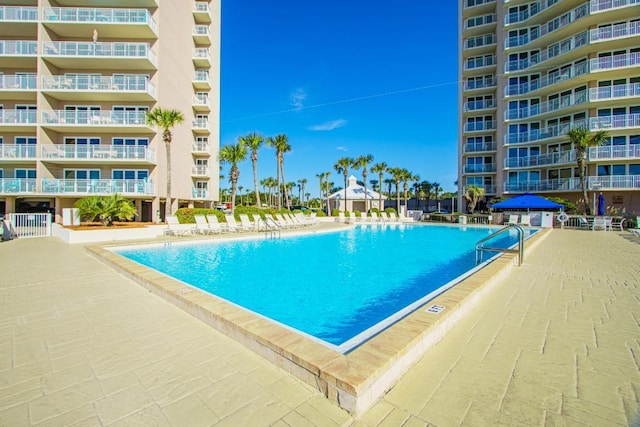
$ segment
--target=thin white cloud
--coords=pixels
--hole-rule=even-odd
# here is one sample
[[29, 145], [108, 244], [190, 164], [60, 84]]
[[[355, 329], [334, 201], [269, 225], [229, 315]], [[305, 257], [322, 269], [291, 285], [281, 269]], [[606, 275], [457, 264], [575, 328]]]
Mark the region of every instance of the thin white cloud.
[[347, 124], [347, 121], [343, 119], [336, 119], [338, 120], [334, 120], [326, 122], [321, 124], [308, 127], [307, 129], [314, 131], [331, 131], [344, 126]]
[[304, 89], [299, 88], [294, 91], [294, 92], [290, 94], [290, 101], [292, 106], [297, 109], [300, 109], [304, 107], [304, 101], [306, 100], [307, 96], [306, 91], [305, 93]]
[[344, 146], [338, 146], [337, 145], [336, 150], [346, 152], [348, 151], [348, 148]]

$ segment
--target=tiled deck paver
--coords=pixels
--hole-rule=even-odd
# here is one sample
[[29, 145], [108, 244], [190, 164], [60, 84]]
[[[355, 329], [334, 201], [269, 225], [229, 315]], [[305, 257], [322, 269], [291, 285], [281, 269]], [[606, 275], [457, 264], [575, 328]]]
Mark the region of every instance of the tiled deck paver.
[[18, 240], [0, 243], [0, 426], [43, 425], [227, 425], [328, 426], [353, 424], [357, 426], [472, 425], [522, 425], [543, 424], [632, 425], [640, 423], [640, 241], [621, 237], [620, 233], [588, 232], [555, 230], [525, 258], [525, 263], [494, 286], [482, 299], [381, 401], [356, 421], [301, 382], [220, 333], [124, 277], [86, 253], [82, 246], [67, 245], [55, 239]]

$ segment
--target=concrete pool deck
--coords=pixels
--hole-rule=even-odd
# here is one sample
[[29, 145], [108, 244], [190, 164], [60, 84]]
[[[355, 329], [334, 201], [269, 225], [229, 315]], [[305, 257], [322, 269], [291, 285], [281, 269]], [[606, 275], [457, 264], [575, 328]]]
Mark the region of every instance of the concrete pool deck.
[[0, 425], [189, 425], [363, 425], [506, 425], [557, 424], [628, 425], [640, 422], [640, 326], [640, 241], [627, 233], [554, 230], [532, 251], [528, 252], [522, 267], [516, 268], [481, 297], [479, 305], [469, 311], [378, 403], [356, 421], [310, 387], [193, 317], [127, 279], [86, 253], [84, 246], [67, 245], [56, 239], [19, 240], [0, 243]]

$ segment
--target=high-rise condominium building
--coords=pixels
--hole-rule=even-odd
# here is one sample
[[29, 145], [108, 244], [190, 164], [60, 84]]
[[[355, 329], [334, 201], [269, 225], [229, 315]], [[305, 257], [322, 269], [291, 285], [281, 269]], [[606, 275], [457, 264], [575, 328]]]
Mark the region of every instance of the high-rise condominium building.
[[461, 82], [459, 114], [459, 187], [462, 193], [469, 184], [483, 187], [488, 198], [533, 192], [546, 196], [558, 196], [580, 203], [582, 196], [575, 151], [566, 134], [572, 128], [586, 128], [592, 131], [605, 130], [609, 137], [603, 146], [590, 148], [587, 152], [587, 188], [591, 205], [595, 194], [604, 193], [606, 206], [640, 214], [640, 0], [460, 0], [459, 7], [459, 78]]
[[[90, 195], [120, 194], [134, 201], [138, 211], [138, 220], [151, 221], [158, 218], [166, 199], [168, 165], [171, 169], [171, 193], [174, 211], [178, 206], [208, 206], [218, 195], [220, 12], [220, 0], [203, 1], [181, 0], [0, 0], [0, 213], [55, 211], [58, 221], [62, 211], [80, 198]], [[145, 123], [145, 113], [155, 107], [178, 110], [184, 115], [184, 123], [174, 126], [170, 166], [167, 161], [162, 131]]]

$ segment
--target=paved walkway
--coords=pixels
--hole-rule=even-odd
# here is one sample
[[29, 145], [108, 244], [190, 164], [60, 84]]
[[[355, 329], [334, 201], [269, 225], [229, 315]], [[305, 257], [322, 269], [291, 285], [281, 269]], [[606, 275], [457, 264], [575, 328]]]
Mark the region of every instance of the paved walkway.
[[504, 281], [500, 283], [375, 406], [357, 422], [307, 386], [206, 325], [120, 275], [86, 254], [82, 246], [67, 245], [56, 239], [20, 240], [0, 243], [0, 426], [49, 425], [113, 426], [142, 425], [204, 426], [217, 425], [331, 426], [504, 425], [640, 425], [640, 241], [614, 233], [554, 230]]

